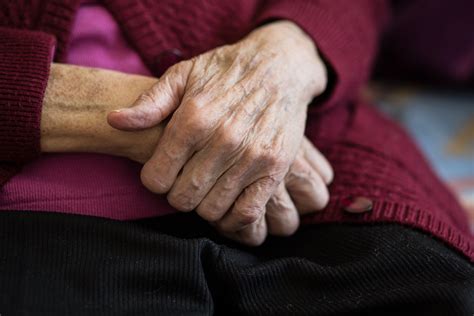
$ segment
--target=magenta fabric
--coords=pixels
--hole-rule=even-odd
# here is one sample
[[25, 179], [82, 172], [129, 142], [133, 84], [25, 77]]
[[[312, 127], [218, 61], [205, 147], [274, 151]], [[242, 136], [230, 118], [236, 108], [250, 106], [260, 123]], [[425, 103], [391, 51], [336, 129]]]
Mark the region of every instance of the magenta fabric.
[[[335, 178], [330, 187], [330, 202], [324, 211], [304, 216], [301, 224], [394, 222], [419, 229], [436, 237], [453, 247], [474, 261], [474, 237], [470, 234], [465, 214], [453, 196], [433, 172], [415, 145], [399, 126], [386, 118], [364, 102], [357, 102], [360, 89], [366, 82], [379, 46], [379, 37], [384, 29], [391, 6], [385, 0], [317, 0], [237, 0], [233, 1], [211, 0], [101, 0], [103, 4], [118, 22], [125, 35], [152, 73], [157, 76], [178, 61], [191, 58], [221, 45], [232, 43], [240, 39], [257, 26], [278, 19], [286, 19], [298, 24], [314, 41], [330, 69], [331, 84], [326, 95], [312, 104], [307, 123], [307, 137], [327, 156], [335, 171]], [[20, 178], [41, 162], [32, 162], [39, 154], [39, 127], [42, 100], [52, 58], [51, 49], [55, 47], [55, 62], [67, 62], [70, 34], [79, 4], [79, 0], [0, 1], [0, 184], [9, 185], [8, 179]], [[55, 174], [47, 177], [38, 172], [27, 181], [31, 187], [50, 199], [47, 210], [64, 212], [85, 207], [97, 215], [124, 218], [138, 214], [137, 210], [146, 208], [148, 204], [132, 205], [133, 210], [129, 210], [128, 199], [123, 195], [134, 190], [144, 190], [138, 182], [139, 166], [122, 160], [90, 155], [71, 155], [71, 163], [55, 169]], [[373, 211], [357, 215], [344, 212], [343, 201], [350, 197], [364, 197], [373, 200]], [[459, 16], [446, 16], [441, 19], [430, 19], [420, 4], [417, 16], [447, 31], [454, 29], [447, 27], [460, 20]], [[172, 210], [163, 199], [148, 194], [150, 204], [156, 201], [156, 208], [149, 209], [139, 214], [163, 214]], [[442, 7], [455, 5], [465, 9], [472, 0], [457, 0], [456, 4], [441, 0], [433, 0]], [[69, 197], [69, 202], [59, 207], [55, 194]], [[0, 195], [0, 199], [11, 199], [13, 194], [22, 195], [21, 191], [15, 192], [11, 190]], [[426, 48], [425, 53], [436, 54], [439, 44]], [[96, 166], [100, 173], [89, 176], [89, 166]], [[124, 186], [116, 186], [117, 177], [124, 177]], [[457, 34], [451, 34], [442, 45], [448, 45]], [[71, 171], [64, 168], [74, 168], [75, 179], [68, 179]], [[415, 19], [407, 29], [416, 28], [419, 20]], [[86, 193], [86, 197], [76, 195], [77, 188]], [[399, 36], [412, 37], [412, 32], [403, 32]], [[77, 164], [81, 156], [89, 164]], [[460, 10], [469, 19], [470, 10]], [[130, 175], [136, 175], [136, 183], [131, 183]], [[413, 40], [407, 40], [405, 45], [414, 45]], [[65, 159], [67, 155], [50, 156]]]
[[[124, 220], [164, 215], [174, 211], [163, 198], [151, 193], [141, 185], [139, 177], [141, 166], [126, 159], [97, 154], [44, 154], [40, 158], [29, 164], [19, 174], [4, 185], [0, 202], [0, 209], [33, 210], [44, 210], [95, 216]], [[117, 23], [106, 9], [95, 1], [84, 1], [78, 11], [72, 31], [67, 59], [67, 63], [77, 65], [102, 68], [143, 75], [151, 75], [139, 56], [127, 43]]]
[[119, 26], [107, 9], [96, 1], [88, 0], [83, 2], [76, 16], [72, 31], [67, 58], [67, 63], [76, 65], [109, 69], [129, 73], [152, 76], [150, 72], [146, 67], [140, 57], [130, 46], [126, 41], [122, 32]]

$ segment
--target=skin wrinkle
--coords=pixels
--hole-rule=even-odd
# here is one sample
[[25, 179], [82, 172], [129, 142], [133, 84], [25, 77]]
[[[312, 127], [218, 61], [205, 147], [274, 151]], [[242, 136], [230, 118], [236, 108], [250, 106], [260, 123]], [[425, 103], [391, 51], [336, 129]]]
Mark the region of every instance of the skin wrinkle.
[[[162, 132], [160, 127], [132, 132], [124, 132], [113, 129], [106, 124], [105, 113], [121, 106], [126, 106], [133, 103], [142, 92], [150, 88], [158, 81], [154, 78], [143, 77], [102, 70], [89, 71], [88, 68], [53, 64], [44, 103], [41, 129], [42, 151], [61, 152], [76, 152], [80, 151], [105, 153], [127, 157], [133, 160], [143, 163], [150, 159]], [[228, 169], [225, 175], [219, 178], [222, 191], [229, 191], [238, 186], [243, 188], [248, 187], [250, 177], [261, 171], [266, 164], [262, 161], [252, 164], [253, 157], [246, 157], [242, 161]], [[262, 216], [256, 224], [238, 233], [244, 235], [246, 241], [254, 244], [252, 233], [256, 234], [258, 238], [264, 237], [268, 231], [258, 229], [266, 229], [265, 220]], [[68, 116], [63, 110], [58, 111], [54, 104], [59, 102], [79, 108], [83, 105], [97, 104], [96, 111], [74, 112]], [[221, 195], [218, 194], [214, 202], [219, 204]], [[305, 159], [302, 151], [296, 159]], [[249, 145], [250, 139], [244, 138], [247, 143], [243, 145]], [[188, 78], [183, 75], [181, 84]], [[102, 91], [97, 91], [96, 86], [101, 86]], [[173, 85], [179, 81], [170, 80]], [[75, 120], [75, 124], [71, 124], [71, 120]], [[75, 76], [69, 76], [73, 71]], [[227, 130], [231, 128], [223, 125]], [[232, 204], [237, 196], [231, 200]], [[124, 117], [120, 117], [122, 123]], [[173, 88], [174, 92], [179, 89]]]
[[[253, 183], [247, 186], [249, 187], [253, 185], [255, 185], [255, 183], [261, 182], [263, 181], [264, 183], [266, 179], [270, 179], [274, 177], [276, 175], [270, 175], [266, 177], [259, 178]], [[277, 175], [276, 178], [277, 179], [281, 177], [282, 178], [286, 172], [288, 170], [284, 170], [286, 171], [282, 172], [282, 175]], [[265, 204], [268, 200], [264, 200], [262, 207], [263, 208]], [[241, 226], [242, 225], [246, 223], [240, 222]], [[283, 148], [283, 146], [280, 146], [280, 148]], [[237, 206], [234, 206], [234, 208], [237, 208]], [[270, 198], [270, 195], [267, 197]], [[279, 155], [278, 153], [277, 155]], [[259, 122], [260, 124], [260, 121]], [[219, 224], [218, 225], [219, 227]]]
[[[238, 155], [229, 154], [225, 156], [225, 159], [222, 163], [227, 167], [215, 177], [214, 167], [204, 166], [207, 161], [203, 161], [202, 157], [197, 157], [200, 153], [196, 153], [190, 160], [190, 162], [183, 170], [183, 174], [178, 179], [170, 192], [171, 198], [174, 204], [180, 204], [181, 208], [192, 210], [198, 205], [208, 192], [209, 191], [203, 192], [211, 182], [210, 190], [220, 176], [228, 170], [232, 166], [233, 162], [237, 159]], [[183, 184], [182, 177], [185, 177], [186, 173], [190, 174], [191, 183], [195, 186], [191, 188], [185, 184]], [[194, 165], [198, 167], [189, 171], [189, 165]], [[214, 146], [209, 141], [206, 146], [209, 147]], [[230, 150], [225, 150], [225, 153], [233, 152]], [[220, 148], [214, 148], [214, 150], [223, 150]], [[179, 203], [175, 203], [178, 199]], [[189, 194], [190, 191], [193, 194]]]
[[[318, 174], [312, 169], [304, 165], [309, 163], [303, 160], [294, 163], [290, 169], [290, 172], [286, 175], [285, 182], [288, 190], [294, 198], [297, 205], [301, 213], [306, 213], [310, 211], [319, 210], [323, 208], [327, 202], [329, 196], [328, 195], [326, 187], [321, 184], [322, 180]], [[311, 204], [312, 208], [304, 207]], [[301, 183], [307, 184], [302, 187]], [[303, 203], [309, 200], [311, 200], [307, 203]]]
[[267, 214], [267, 225], [272, 231], [274, 235], [281, 236], [288, 236], [294, 233], [299, 224], [299, 216], [296, 207], [288, 193], [285, 189], [284, 185], [281, 183], [277, 190], [278, 194], [272, 196], [266, 206]]
[[[220, 51], [214, 51], [210, 53], [210, 58], [208, 59], [204, 69], [203, 73], [207, 74], [207, 79], [202, 82], [200, 80], [196, 83], [199, 88], [197, 91], [193, 91], [193, 95], [196, 96], [202, 94], [212, 86], [217, 84], [221, 84], [223, 77], [228, 79], [233, 77], [228, 75], [232, 70], [239, 69], [241, 65], [237, 64], [232, 59], [229, 63], [227, 56]], [[206, 55], [202, 56], [198, 56], [195, 63], [196, 65], [199, 61], [199, 59], [203, 59]], [[209, 74], [209, 68], [215, 68], [216, 70]], [[221, 50], [225, 50], [229, 48], [228, 46], [223, 46]], [[228, 64], [223, 72], [222, 70], [222, 66], [226, 66], [224, 65]], [[234, 82], [230, 81], [226, 84], [231, 84]], [[240, 76], [241, 71], [236, 74]], [[221, 65], [221, 68], [220, 68], [215, 65]], [[222, 86], [226, 86], [223, 83]]]
[[260, 180], [262, 180], [261, 178]]
[[326, 159], [320, 153], [313, 149], [312, 144], [305, 138], [302, 143], [303, 155], [308, 163], [318, 172], [326, 184], [330, 184], [332, 182], [334, 175], [330, 166]]
[[[210, 215], [220, 214], [219, 218], [213, 218], [213, 222], [219, 220], [226, 210], [230, 208], [234, 202], [237, 195], [254, 182], [253, 179], [249, 182], [249, 175], [255, 173], [255, 171], [260, 169], [259, 164], [252, 164], [252, 159], [248, 159], [247, 161], [240, 162], [229, 169], [224, 175], [220, 177], [216, 183], [203, 200], [201, 204], [198, 208], [198, 213], [201, 213], [206, 210], [213, 213]], [[226, 196], [230, 196], [230, 199], [225, 199]], [[228, 192], [228, 194], [222, 193], [222, 191]], [[217, 203], [222, 203], [221, 205], [217, 205]], [[212, 196], [216, 196], [216, 198], [212, 198]], [[221, 193], [215, 193], [219, 191]]]
[[[138, 102], [143, 102], [151, 104], [149, 105], [159, 104], [154, 97], [154, 93], [144, 93], [139, 96]], [[136, 119], [140, 121], [144, 124], [146, 124], [148, 117], [147, 113], [141, 111], [141, 115], [132, 117], [131, 119]], [[163, 111], [157, 106], [155, 111], [159, 112], [158, 116], [163, 118]]]
[[[236, 106], [231, 106], [231, 109], [235, 109], [237, 105], [242, 103], [244, 102], [244, 98], [248, 98], [249, 96], [244, 94], [241, 99], [236, 102], [235, 101], [229, 104]], [[230, 93], [225, 95], [221, 97], [219, 95], [219, 98], [226, 99], [230, 96], [229, 95], [233, 96], [237, 94], [232, 92]], [[233, 114], [232, 112], [231, 117], [235, 116], [235, 113], [239, 113], [239, 111], [233, 111]], [[209, 103], [219, 103], [218, 101], [214, 100]], [[248, 108], [246, 107], [245, 107], [241, 109], [244, 111]], [[211, 131], [207, 133], [210, 134], [214, 131]], [[205, 140], [205, 142], [209, 142], [209, 140]], [[236, 124], [232, 125], [235, 129], [235, 125]], [[238, 87], [236, 90], [239, 91]], [[246, 121], [244, 120], [239, 120], [242, 121]], [[255, 110], [258, 111], [258, 109]]]
[[[134, 160], [143, 160], [150, 156], [151, 146], [155, 145], [160, 132], [158, 127], [132, 134], [114, 129], [107, 124], [105, 114], [118, 107], [127, 105], [134, 101], [142, 91], [150, 89], [157, 80], [153, 78], [133, 75], [127, 75], [116, 72], [68, 65], [53, 64], [44, 99], [41, 120], [41, 151], [46, 152], [62, 152], [66, 151], [81, 152], [97, 152], [124, 156]], [[139, 141], [143, 141], [149, 147], [131, 146]]]
[[[234, 77], [239, 77], [242, 71], [239, 71], [241, 65], [230, 63], [228, 67], [220, 74], [213, 73], [205, 82], [200, 88], [196, 94], [196, 91], [194, 96], [205, 94], [204, 90], [205, 91], [211, 90], [215, 87], [217, 91], [225, 91], [225, 86], [231, 86], [235, 90], [234, 88], [236, 81], [231, 79]], [[229, 97], [226, 94], [221, 97]]]
[[[270, 129], [273, 133], [269, 135], [263, 135], [271, 139], [271, 142], [267, 144], [265, 142], [262, 149], [266, 151], [270, 151], [275, 148], [284, 148], [283, 143], [283, 136], [280, 132], [275, 126], [275, 122], [272, 117], [266, 116], [262, 114], [256, 118], [256, 124], [254, 128], [254, 133], [257, 134], [259, 130], [266, 127]], [[279, 110], [275, 108], [275, 106], [271, 107], [278, 102], [269, 102], [270, 106], [267, 108], [276, 112]], [[276, 117], [279, 121], [284, 120], [284, 117], [280, 115], [276, 115]], [[275, 154], [280, 156], [280, 153]]]
[[[189, 209], [197, 204], [197, 211], [203, 217], [208, 219], [223, 216], [217, 224], [223, 231], [230, 230], [234, 232], [242, 229], [242, 217], [249, 226], [245, 231], [261, 234], [254, 229], [262, 228], [261, 219], [255, 212], [265, 210], [265, 205], [276, 191], [295, 159], [304, 159], [299, 151], [303, 141], [307, 107], [313, 96], [319, 94], [318, 86], [325, 86], [326, 72], [312, 40], [292, 22], [278, 21], [259, 28], [237, 43], [220, 47], [187, 61], [172, 67], [173, 71], [168, 71], [164, 76], [173, 76], [172, 80], [186, 82], [181, 104], [176, 109], [164, 132], [153, 157], [144, 166], [142, 174], [151, 172], [165, 184], [156, 190], [151, 183], [145, 183], [152, 191], [167, 192], [171, 204], [179, 209]], [[230, 179], [240, 182], [232, 187], [220, 187]], [[206, 210], [205, 206], [223, 206], [229, 209]], [[308, 190], [315, 192], [316, 188], [307, 181]], [[253, 236], [248, 236], [247, 241], [251, 241]], [[313, 168], [308, 163], [305, 168]], [[216, 199], [225, 200], [219, 203]]]
[[[237, 201], [234, 206], [228, 217], [235, 215], [237, 218], [237, 222], [227, 220], [227, 222], [225, 217], [218, 225], [225, 230], [237, 232], [254, 223], [256, 219], [254, 218], [255, 214], [258, 214], [257, 219], [264, 212], [264, 208], [270, 198], [266, 193], [261, 196], [262, 192], [266, 192], [266, 187], [273, 187], [275, 183], [279, 183], [279, 179], [271, 175], [268, 175], [258, 179], [244, 190], [244, 194], [243, 198]], [[248, 191], [256, 191], [258, 192], [251, 196], [256, 198], [249, 198]]]

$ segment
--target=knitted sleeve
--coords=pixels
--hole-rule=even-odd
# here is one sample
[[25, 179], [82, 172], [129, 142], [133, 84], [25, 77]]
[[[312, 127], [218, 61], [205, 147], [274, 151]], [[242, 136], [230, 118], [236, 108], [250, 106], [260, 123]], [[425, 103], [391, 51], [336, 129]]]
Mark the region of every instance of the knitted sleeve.
[[292, 21], [299, 25], [315, 42], [320, 53], [325, 60], [330, 72], [328, 92], [321, 104], [316, 107], [318, 112], [355, 96], [361, 85], [368, 79], [377, 50], [379, 34], [388, 17], [388, 4], [383, 0], [267, 0], [262, 2], [257, 19], [257, 23], [261, 24], [272, 20], [283, 19]]
[[54, 37], [45, 33], [0, 27], [0, 185], [6, 181], [16, 172], [22, 164], [38, 156], [40, 152], [40, 123], [42, 102], [48, 79], [50, 66], [52, 59], [55, 42]]

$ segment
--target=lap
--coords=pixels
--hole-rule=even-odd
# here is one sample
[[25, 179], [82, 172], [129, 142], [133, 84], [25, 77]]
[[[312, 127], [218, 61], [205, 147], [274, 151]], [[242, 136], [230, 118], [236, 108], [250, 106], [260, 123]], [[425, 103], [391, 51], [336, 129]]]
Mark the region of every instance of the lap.
[[441, 315], [467, 315], [474, 310], [474, 268], [466, 259], [440, 242], [423, 233], [395, 224], [360, 225], [340, 224], [324, 224], [304, 227], [290, 238], [271, 238], [260, 248], [248, 248], [234, 244], [216, 235], [209, 226], [192, 214], [181, 214], [135, 222], [120, 222], [89, 217], [46, 213], [4, 212], [0, 214], [0, 311], [6, 315], [25, 314], [73, 314], [205, 315], [220, 314], [253, 315], [263, 314], [286, 315], [322, 315], [399, 313]]

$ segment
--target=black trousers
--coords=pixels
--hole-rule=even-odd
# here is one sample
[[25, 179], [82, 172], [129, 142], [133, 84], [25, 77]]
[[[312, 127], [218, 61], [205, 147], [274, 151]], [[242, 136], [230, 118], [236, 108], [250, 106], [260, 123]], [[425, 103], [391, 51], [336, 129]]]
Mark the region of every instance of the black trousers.
[[120, 222], [89, 217], [46, 213], [22, 212], [1, 212], [0, 217], [0, 312], [1, 316], [20, 315], [402, 315], [474, 315], [474, 267], [468, 260], [439, 241], [423, 233], [394, 224], [366, 225], [335, 224], [306, 227], [290, 238], [271, 238], [260, 248], [247, 248], [218, 237], [208, 225], [191, 213], [135, 222]]

